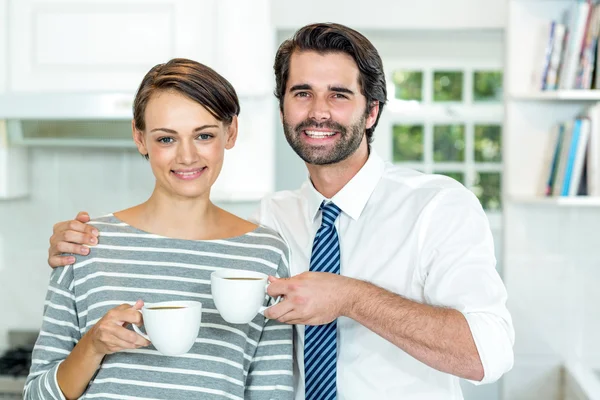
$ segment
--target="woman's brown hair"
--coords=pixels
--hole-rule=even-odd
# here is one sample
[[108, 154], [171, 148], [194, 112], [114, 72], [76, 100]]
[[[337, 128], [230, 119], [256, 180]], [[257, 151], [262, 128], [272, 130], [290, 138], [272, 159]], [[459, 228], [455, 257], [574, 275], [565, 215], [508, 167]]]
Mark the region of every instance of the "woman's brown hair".
[[165, 63], [154, 66], [144, 77], [137, 91], [133, 105], [133, 116], [136, 128], [142, 131], [145, 130], [145, 111], [148, 103], [153, 94], [164, 91], [175, 91], [187, 97], [201, 105], [218, 120], [223, 122], [227, 125], [231, 123], [234, 116], [239, 115], [240, 111], [239, 99], [233, 86], [223, 77], [211, 68], [195, 61], [182, 58], [176, 58]]

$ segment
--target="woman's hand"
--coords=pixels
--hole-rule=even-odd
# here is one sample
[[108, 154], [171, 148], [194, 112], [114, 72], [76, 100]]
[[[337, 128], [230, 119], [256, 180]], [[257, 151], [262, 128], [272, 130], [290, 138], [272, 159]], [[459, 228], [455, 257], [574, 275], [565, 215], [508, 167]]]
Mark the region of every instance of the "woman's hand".
[[54, 225], [53, 230], [53, 234], [50, 239], [50, 244], [48, 262], [52, 268], [73, 264], [76, 259], [72, 256], [65, 256], [61, 254], [68, 253], [86, 255], [89, 253], [89, 249], [84, 245], [96, 245], [98, 242], [98, 231], [95, 227], [86, 224], [90, 219], [89, 215], [85, 212], [80, 212], [74, 220], [60, 222]]
[[85, 334], [67, 357], [58, 367], [56, 375], [57, 382], [66, 399], [77, 399], [84, 393], [106, 354], [110, 354], [127, 349], [131, 349], [148, 346], [149, 342], [139, 335], [125, 328], [125, 324], [130, 323], [141, 324], [142, 317], [139, 311], [143, 305], [142, 301], [138, 300], [133, 307], [127, 304], [123, 304], [112, 309], [102, 318]]
[[124, 325], [129, 324], [135, 324], [139, 326], [142, 324], [142, 316], [139, 311], [143, 306], [143, 301], [138, 300], [133, 307], [128, 304], [122, 304], [112, 309], [102, 318], [86, 333], [88, 344], [93, 352], [99, 355], [105, 355], [115, 353], [123, 350], [132, 349], [149, 346], [150, 342], [138, 334], [125, 328]]

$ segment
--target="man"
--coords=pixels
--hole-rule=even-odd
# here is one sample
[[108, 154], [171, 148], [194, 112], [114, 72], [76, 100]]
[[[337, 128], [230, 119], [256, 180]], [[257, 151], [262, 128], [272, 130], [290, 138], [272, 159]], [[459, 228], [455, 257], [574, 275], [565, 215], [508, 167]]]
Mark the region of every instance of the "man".
[[[506, 305], [506, 290], [496, 271], [492, 237], [485, 214], [473, 193], [448, 177], [423, 174], [386, 163], [369, 147], [386, 99], [386, 84], [380, 55], [362, 34], [339, 24], [316, 24], [303, 27], [279, 47], [275, 62], [276, 89], [284, 131], [289, 144], [306, 163], [310, 178], [299, 190], [276, 193], [264, 199], [254, 220], [277, 230], [291, 246], [291, 279], [272, 279], [268, 291], [271, 296], [284, 296], [284, 300], [266, 312], [266, 317], [296, 325], [296, 399], [461, 399], [458, 376], [478, 384], [494, 382], [512, 367], [514, 331]], [[54, 267], [71, 261], [60, 252], [80, 252], [81, 247], [72, 243], [97, 243], [90, 227], [73, 220], [55, 225], [48, 262]], [[79, 220], [85, 223], [87, 216], [80, 213]]]

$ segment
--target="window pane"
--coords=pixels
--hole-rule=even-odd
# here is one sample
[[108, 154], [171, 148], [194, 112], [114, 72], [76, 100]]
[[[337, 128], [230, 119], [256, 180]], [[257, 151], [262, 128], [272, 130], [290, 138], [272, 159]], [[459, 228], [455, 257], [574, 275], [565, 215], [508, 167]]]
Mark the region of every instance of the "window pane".
[[502, 162], [501, 145], [501, 125], [475, 125], [474, 161], [479, 162]]
[[436, 125], [434, 128], [434, 152], [433, 159], [437, 162], [447, 162], [464, 161], [465, 135], [465, 129], [464, 125]]
[[497, 172], [480, 172], [476, 174], [475, 183], [473, 187], [473, 191], [477, 196], [482, 204], [483, 208], [490, 211], [497, 211], [501, 209], [501, 174]]
[[473, 97], [474, 101], [501, 101], [503, 92], [502, 83], [502, 72], [498, 71], [475, 71], [473, 79]]
[[464, 185], [464, 173], [462, 172], [447, 172], [437, 171], [436, 174], [444, 175], [452, 178]]
[[423, 125], [395, 125], [393, 128], [393, 162], [414, 161], [423, 161]]
[[422, 93], [423, 73], [419, 71], [414, 71], [396, 70], [393, 75], [393, 80], [395, 87], [395, 98], [403, 100], [413, 100], [422, 101]]
[[462, 101], [463, 95], [462, 91], [463, 87], [463, 73], [458, 71], [438, 71], [434, 73], [434, 90], [433, 97], [434, 101]]

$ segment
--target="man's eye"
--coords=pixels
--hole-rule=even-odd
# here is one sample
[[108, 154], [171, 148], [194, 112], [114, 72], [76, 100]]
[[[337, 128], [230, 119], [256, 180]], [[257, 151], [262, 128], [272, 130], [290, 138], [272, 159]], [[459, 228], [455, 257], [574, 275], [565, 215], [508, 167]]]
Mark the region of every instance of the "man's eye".
[[307, 97], [310, 95], [306, 92], [297, 92], [295, 96], [298, 97]]
[[342, 99], [346, 99], [349, 98], [345, 95], [338, 93], [337, 92], [334, 96], [335, 98]]
[[175, 140], [171, 137], [162, 137], [158, 139], [158, 142], [166, 144], [172, 143]]

